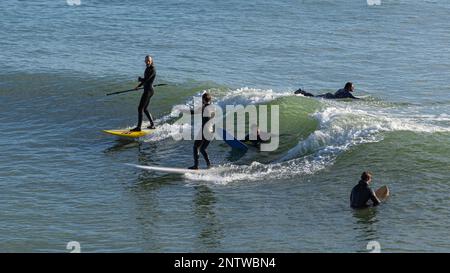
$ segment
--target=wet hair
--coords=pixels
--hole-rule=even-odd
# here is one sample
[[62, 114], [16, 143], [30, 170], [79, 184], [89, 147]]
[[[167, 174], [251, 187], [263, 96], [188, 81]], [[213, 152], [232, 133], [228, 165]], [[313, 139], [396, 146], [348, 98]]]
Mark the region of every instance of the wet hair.
[[352, 82], [347, 82], [345, 85], [344, 89], [348, 91], [352, 89], [351, 88], [353, 84]]
[[361, 176], [361, 180], [364, 181], [369, 181], [372, 177], [372, 173], [368, 171], [364, 171]]
[[207, 103], [210, 103], [211, 102], [211, 98], [212, 98], [210, 94], [207, 92], [205, 92], [202, 96], [202, 100]]
[[146, 55], [145, 58], [146, 60], [149, 59], [151, 60], [151, 65], [153, 65], [154, 64], [153, 59], [154, 58], [150, 55]]

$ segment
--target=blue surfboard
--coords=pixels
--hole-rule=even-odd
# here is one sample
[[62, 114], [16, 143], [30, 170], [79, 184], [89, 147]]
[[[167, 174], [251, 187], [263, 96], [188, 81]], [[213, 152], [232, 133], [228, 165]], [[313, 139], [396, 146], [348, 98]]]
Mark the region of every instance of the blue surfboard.
[[223, 140], [231, 147], [234, 149], [242, 150], [243, 151], [247, 151], [248, 149], [247, 145], [238, 140], [228, 132], [222, 128], [217, 128], [217, 133], [222, 135]]

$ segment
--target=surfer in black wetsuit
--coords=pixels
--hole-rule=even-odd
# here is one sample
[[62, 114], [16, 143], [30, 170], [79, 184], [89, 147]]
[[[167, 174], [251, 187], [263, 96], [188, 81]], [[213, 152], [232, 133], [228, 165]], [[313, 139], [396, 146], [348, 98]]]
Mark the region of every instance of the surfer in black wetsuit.
[[355, 209], [360, 208], [365, 208], [370, 206], [366, 203], [371, 200], [374, 207], [380, 204], [380, 200], [377, 197], [375, 193], [369, 186], [371, 182], [372, 178], [372, 174], [366, 171], [361, 174], [361, 179], [357, 185], [353, 188], [350, 197], [350, 206]]
[[[211, 105], [211, 95], [208, 93], [204, 93], [202, 96], [202, 105], [201, 109], [202, 117], [202, 127], [201, 136], [198, 136], [194, 142], [193, 149], [194, 165], [188, 168], [191, 169], [198, 169], [199, 165], [199, 151], [205, 159], [207, 165], [207, 169], [211, 167], [211, 163], [208, 155], [206, 150], [212, 139], [213, 128], [213, 124], [209, 121], [213, 119], [215, 115], [214, 109]], [[191, 114], [195, 114], [196, 110], [191, 110]], [[208, 134], [205, 137], [205, 133]]]
[[246, 142], [250, 142], [253, 146], [258, 147], [259, 147], [261, 143], [269, 142], [264, 140], [261, 137], [261, 132], [259, 128], [256, 124], [252, 124], [251, 128], [250, 129], [251, 131], [255, 131], [256, 129], [256, 139], [251, 139], [250, 136], [251, 135], [250, 133], [245, 136], [244, 141]]
[[153, 60], [151, 56], [147, 55], [145, 58], [146, 68], [144, 74], [144, 78], [139, 77], [138, 80], [140, 82], [135, 88], [137, 91], [141, 86], [145, 87], [142, 95], [140, 101], [138, 108], [138, 122], [137, 126], [129, 131], [141, 131], [142, 120], [143, 118], [143, 114], [144, 112], [150, 122], [150, 126], [148, 126], [148, 129], [155, 129], [154, 123], [151, 115], [147, 109], [149, 104], [150, 100], [154, 93], [153, 84], [156, 76], [156, 72], [155, 68], [153, 64]]
[[347, 82], [344, 88], [340, 89], [336, 92], [334, 94], [330, 93], [323, 94], [319, 95], [316, 96], [301, 89], [296, 90], [293, 94], [301, 94], [305, 96], [312, 97], [322, 97], [328, 99], [339, 99], [348, 98], [355, 99], [360, 99], [356, 97], [355, 97], [350, 93], [355, 91], [354, 90], [354, 86], [352, 82]]
[[352, 82], [347, 82], [344, 88], [343, 89], [339, 89], [334, 95], [335, 100], [336, 99], [347, 98], [356, 99], [360, 99], [356, 97], [355, 97], [350, 93], [353, 92], [354, 92], [354, 86]]

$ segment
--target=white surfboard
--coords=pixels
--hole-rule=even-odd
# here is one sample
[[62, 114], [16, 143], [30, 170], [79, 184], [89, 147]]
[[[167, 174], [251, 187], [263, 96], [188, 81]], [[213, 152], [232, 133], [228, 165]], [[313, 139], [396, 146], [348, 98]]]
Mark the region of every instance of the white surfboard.
[[168, 173], [174, 173], [181, 174], [192, 173], [197, 174], [202, 173], [207, 171], [207, 169], [191, 170], [192, 169], [178, 168], [167, 167], [153, 166], [148, 166], [133, 164], [126, 163], [126, 165], [132, 166], [138, 168], [149, 171], [161, 172]]

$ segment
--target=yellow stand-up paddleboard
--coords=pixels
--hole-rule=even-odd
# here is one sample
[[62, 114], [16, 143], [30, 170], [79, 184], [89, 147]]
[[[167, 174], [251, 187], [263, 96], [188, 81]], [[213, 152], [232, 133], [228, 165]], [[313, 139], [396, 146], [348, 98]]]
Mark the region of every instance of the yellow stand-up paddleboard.
[[386, 186], [383, 186], [378, 189], [375, 193], [379, 200], [383, 202], [384, 201], [389, 197], [390, 193], [389, 188]]
[[103, 132], [120, 137], [125, 138], [131, 139], [143, 137], [147, 135], [151, 134], [156, 130], [154, 129], [142, 129], [142, 130], [137, 132], [133, 132], [129, 130], [103, 130]]

